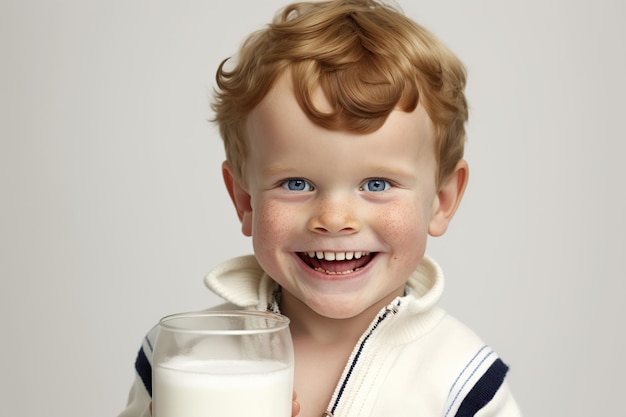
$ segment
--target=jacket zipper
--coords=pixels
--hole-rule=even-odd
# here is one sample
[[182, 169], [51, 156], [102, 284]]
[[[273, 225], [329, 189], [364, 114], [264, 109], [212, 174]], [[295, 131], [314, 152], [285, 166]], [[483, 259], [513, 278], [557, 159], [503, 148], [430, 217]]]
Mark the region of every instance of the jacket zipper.
[[401, 299], [397, 299], [385, 308], [372, 323], [353, 351], [353, 357], [349, 368], [343, 379], [339, 381], [336, 397], [327, 411], [321, 417], [333, 417], [349, 381], [354, 369], [355, 369], [367, 343], [386, 318], [396, 314], [401, 303]]

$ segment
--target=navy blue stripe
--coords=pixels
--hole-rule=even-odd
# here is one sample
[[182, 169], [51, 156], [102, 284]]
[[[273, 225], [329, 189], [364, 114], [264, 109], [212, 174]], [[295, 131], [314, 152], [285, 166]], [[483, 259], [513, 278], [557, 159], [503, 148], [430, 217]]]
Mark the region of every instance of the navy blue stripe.
[[135, 368], [143, 383], [150, 396], [152, 396], [152, 370], [151, 365], [142, 347], [139, 351], [135, 363]]
[[509, 368], [501, 359], [497, 359], [483, 375], [463, 400], [455, 416], [456, 417], [472, 417], [490, 401], [491, 401], [502, 384]]

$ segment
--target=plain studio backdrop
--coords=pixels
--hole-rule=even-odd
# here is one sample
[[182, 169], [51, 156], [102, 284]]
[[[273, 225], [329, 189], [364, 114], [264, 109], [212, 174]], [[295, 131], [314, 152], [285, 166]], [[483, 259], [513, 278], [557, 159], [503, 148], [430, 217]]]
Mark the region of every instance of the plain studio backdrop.
[[[209, 307], [220, 301], [203, 287], [202, 276], [223, 259], [251, 252], [221, 181], [222, 146], [215, 127], [208, 123], [215, 68], [222, 59], [233, 54], [245, 34], [264, 25], [285, 1], [138, 0], [0, 0], [0, 155], [1, 185], [0, 224], [0, 404], [4, 416], [114, 416], [123, 409], [133, 376], [133, 362], [144, 333], [165, 314]], [[626, 8], [622, 1], [399, 0], [406, 13], [438, 35], [465, 63], [469, 72], [468, 97], [471, 107], [467, 151], [471, 172], [467, 195], [447, 234], [431, 241], [427, 252], [441, 263], [446, 275], [446, 291], [441, 304], [480, 334], [511, 365], [510, 383], [526, 416], [571, 417], [623, 416], [624, 365], [625, 274], [621, 265], [626, 247], [624, 167], [625, 141]]]

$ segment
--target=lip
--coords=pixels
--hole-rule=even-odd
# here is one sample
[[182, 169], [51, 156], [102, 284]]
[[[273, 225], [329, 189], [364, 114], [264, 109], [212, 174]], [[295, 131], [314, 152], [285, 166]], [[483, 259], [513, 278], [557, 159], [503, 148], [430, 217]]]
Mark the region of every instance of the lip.
[[[363, 255], [347, 260], [327, 260], [333, 256], [323, 256], [310, 257], [308, 252], [295, 252], [294, 255], [301, 269], [308, 275], [318, 280], [337, 281], [343, 281], [357, 278], [368, 271], [373, 265], [378, 254], [377, 252], [355, 251]], [[346, 253], [341, 251], [322, 251], [327, 253]]]

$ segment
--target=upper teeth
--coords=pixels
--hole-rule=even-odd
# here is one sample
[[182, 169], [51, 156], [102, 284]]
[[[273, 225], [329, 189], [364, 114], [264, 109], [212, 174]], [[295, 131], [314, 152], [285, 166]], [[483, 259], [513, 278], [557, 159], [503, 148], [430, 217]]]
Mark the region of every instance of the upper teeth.
[[308, 256], [312, 258], [316, 258], [320, 260], [335, 261], [335, 260], [339, 261], [346, 260], [359, 259], [370, 254], [367, 252], [359, 252], [361, 251], [353, 252], [328, 252], [318, 251], [316, 252], [307, 252]]

